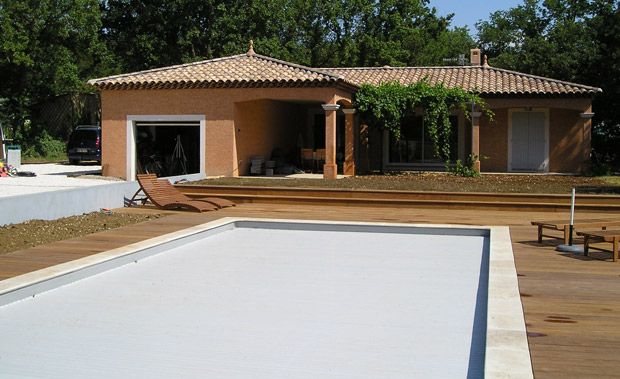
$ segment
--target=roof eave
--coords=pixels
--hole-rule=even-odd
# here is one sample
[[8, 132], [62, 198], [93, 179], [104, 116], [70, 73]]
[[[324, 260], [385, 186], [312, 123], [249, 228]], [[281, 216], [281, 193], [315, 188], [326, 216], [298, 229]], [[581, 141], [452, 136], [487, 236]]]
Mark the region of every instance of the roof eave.
[[336, 87], [351, 92], [357, 91], [360, 87], [340, 79], [336, 80], [317, 80], [295, 81], [290, 80], [272, 81], [249, 81], [245, 80], [233, 81], [188, 82], [139, 82], [117, 83], [107, 83], [95, 80], [90, 80], [86, 83], [100, 90], [147, 90], [170, 89], [210, 89], [223, 88], [227, 89], [250, 88], [305, 88]]
[[539, 92], [532, 92], [528, 93], [524, 92], [519, 93], [511, 92], [481, 92], [480, 96], [484, 98], [593, 98], [603, 92], [601, 91], [573, 92], [574, 93], [566, 92], [561, 93]]

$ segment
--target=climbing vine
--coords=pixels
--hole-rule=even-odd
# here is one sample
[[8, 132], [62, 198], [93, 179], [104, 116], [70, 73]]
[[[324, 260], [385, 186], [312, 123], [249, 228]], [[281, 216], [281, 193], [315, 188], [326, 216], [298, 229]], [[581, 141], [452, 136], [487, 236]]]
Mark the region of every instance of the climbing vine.
[[449, 117], [452, 110], [459, 109], [468, 119], [472, 100], [476, 105], [477, 109], [483, 112], [492, 119], [493, 115], [482, 98], [476, 93], [470, 93], [459, 87], [453, 88], [447, 88], [441, 83], [430, 85], [426, 79], [405, 87], [396, 81], [386, 83], [376, 86], [364, 84], [355, 96], [354, 105], [358, 110], [363, 121], [370, 126], [381, 129], [386, 129], [399, 141], [401, 130], [401, 121], [405, 116], [416, 114], [416, 108], [422, 109], [426, 129], [435, 146], [435, 156], [444, 159], [449, 163], [450, 151], [450, 138], [452, 130]]

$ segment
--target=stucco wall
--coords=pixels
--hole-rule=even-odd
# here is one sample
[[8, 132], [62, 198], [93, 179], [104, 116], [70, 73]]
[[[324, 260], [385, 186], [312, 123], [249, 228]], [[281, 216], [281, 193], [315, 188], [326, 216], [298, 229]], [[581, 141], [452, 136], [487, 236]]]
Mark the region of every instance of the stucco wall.
[[[231, 175], [246, 174], [251, 156], [262, 155], [268, 158], [275, 147], [291, 148], [296, 146], [298, 130], [290, 126], [303, 122], [303, 106], [280, 100], [334, 104], [341, 100], [351, 102], [352, 94], [335, 88], [249, 88], [243, 89], [127, 90], [116, 90], [102, 91], [102, 163], [108, 175], [123, 178], [127, 177], [127, 115], [204, 115], [206, 128], [205, 145], [205, 175]], [[591, 111], [591, 99], [569, 98], [513, 98], [509, 99], [488, 99], [487, 103], [495, 115], [493, 123], [484, 117], [480, 120], [480, 154], [491, 157], [481, 162], [482, 172], [505, 172], [508, 168], [508, 120], [510, 108], [549, 108], [549, 171], [554, 172], [579, 172], [590, 146], [590, 136], [583, 131], [583, 122], [578, 113]], [[372, 130], [370, 138], [370, 169], [378, 169], [381, 161], [381, 138]], [[471, 143], [468, 138], [465, 142], [467, 152]], [[243, 161], [240, 172], [237, 167], [239, 160]], [[465, 128], [465, 132], [471, 134], [470, 128]]]
[[[549, 151], [550, 159], [549, 163], [551, 172], [572, 173], [581, 171], [583, 167], [584, 161], [583, 150], [584, 152], [584, 141], [582, 129], [582, 121], [578, 111], [552, 108], [550, 111], [550, 132]], [[589, 150], [589, 145], [585, 150]]]
[[[591, 99], [570, 98], [566, 99], [556, 98], [515, 98], [511, 99], [487, 99], [487, 105], [494, 112], [493, 121], [483, 114], [480, 119], [480, 140], [479, 144], [480, 154], [489, 158], [481, 160], [481, 172], [507, 172], [509, 168], [509, 140], [510, 110], [519, 111], [531, 108], [536, 111], [543, 111], [548, 112], [549, 133], [549, 171], [560, 173], [578, 173], [584, 169], [591, 143], [589, 129], [584, 130], [584, 119], [580, 117], [580, 112], [591, 112]], [[374, 170], [379, 170], [381, 161], [381, 139], [379, 133], [371, 130], [370, 137], [370, 167]], [[464, 126], [463, 144], [465, 157], [471, 152], [471, 121], [466, 120]]]
[[508, 109], [493, 109], [494, 114], [492, 122], [487, 116], [481, 116], [480, 123], [480, 155], [488, 157], [488, 159], [481, 159], [481, 172], [506, 172], [508, 165]]
[[585, 159], [590, 149], [591, 140], [588, 132], [583, 131], [583, 120], [580, 116], [580, 112], [591, 112], [591, 99], [578, 98], [556, 99], [551, 98], [531, 99], [488, 99], [487, 104], [494, 113], [493, 122], [484, 116], [481, 117], [480, 126], [480, 153], [490, 158], [481, 162], [481, 172], [504, 172], [508, 170], [509, 109], [523, 110], [527, 107], [548, 110], [549, 124], [549, 172], [564, 173], [578, 173], [584, 169]]
[[[344, 100], [351, 101], [352, 94], [339, 89], [331, 88], [245, 88], [241, 89], [192, 89], [170, 90], [102, 90], [102, 164], [106, 167], [107, 175], [126, 179], [127, 145], [127, 115], [201, 115], [205, 117], [206, 131], [205, 143], [206, 149], [205, 160], [206, 164], [205, 171], [206, 175], [235, 175], [239, 158], [237, 151], [235, 125], [235, 103], [265, 99], [280, 100], [308, 100], [331, 104]], [[256, 123], [265, 125], [266, 121], [260, 119], [262, 115], [256, 117]], [[263, 113], [265, 117], [271, 118], [273, 111]]]
[[[581, 119], [579, 111], [563, 109], [551, 108], [549, 112], [549, 171], [560, 173], [575, 173], [581, 171], [583, 164], [584, 138]], [[508, 163], [509, 109], [494, 109], [495, 114], [492, 122], [485, 117], [481, 121], [480, 133], [481, 137], [480, 146], [480, 154], [490, 158], [481, 161], [481, 172], [504, 172], [508, 170]]]

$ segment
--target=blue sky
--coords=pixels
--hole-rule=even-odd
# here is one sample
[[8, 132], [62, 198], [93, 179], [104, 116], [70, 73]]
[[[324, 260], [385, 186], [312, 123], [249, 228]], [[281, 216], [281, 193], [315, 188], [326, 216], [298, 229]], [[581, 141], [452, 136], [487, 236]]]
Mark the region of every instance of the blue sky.
[[488, 20], [489, 14], [499, 10], [506, 10], [517, 6], [523, 3], [523, 0], [483, 0], [479, 1], [465, 0], [430, 0], [430, 6], [437, 8], [437, 15], [444, 16], [450, 13], [454, 13], [451, 26], [457, 26], [461, 27], [466, 26], [469, 28], [470, 34], [475, 35], [476, 31], [474, 24], [480, 20]]

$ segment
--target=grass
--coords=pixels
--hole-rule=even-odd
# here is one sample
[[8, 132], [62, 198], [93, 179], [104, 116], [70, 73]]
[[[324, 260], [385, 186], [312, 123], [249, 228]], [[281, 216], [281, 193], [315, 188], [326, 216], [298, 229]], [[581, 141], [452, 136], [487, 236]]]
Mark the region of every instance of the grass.
[[607, 184], [616, 186], [620, 186], [620, 176], [601, 176], [603, 177], [599, 177], [599, 178], [607, 183]]
[[56, 157], [47, 157], [49, 156], [41, 157], [23, 157], [22, 155], [21, 162], [23, 164], [34, 164], [57, 163], [68, 163], [67, 157], [66, 156]]

